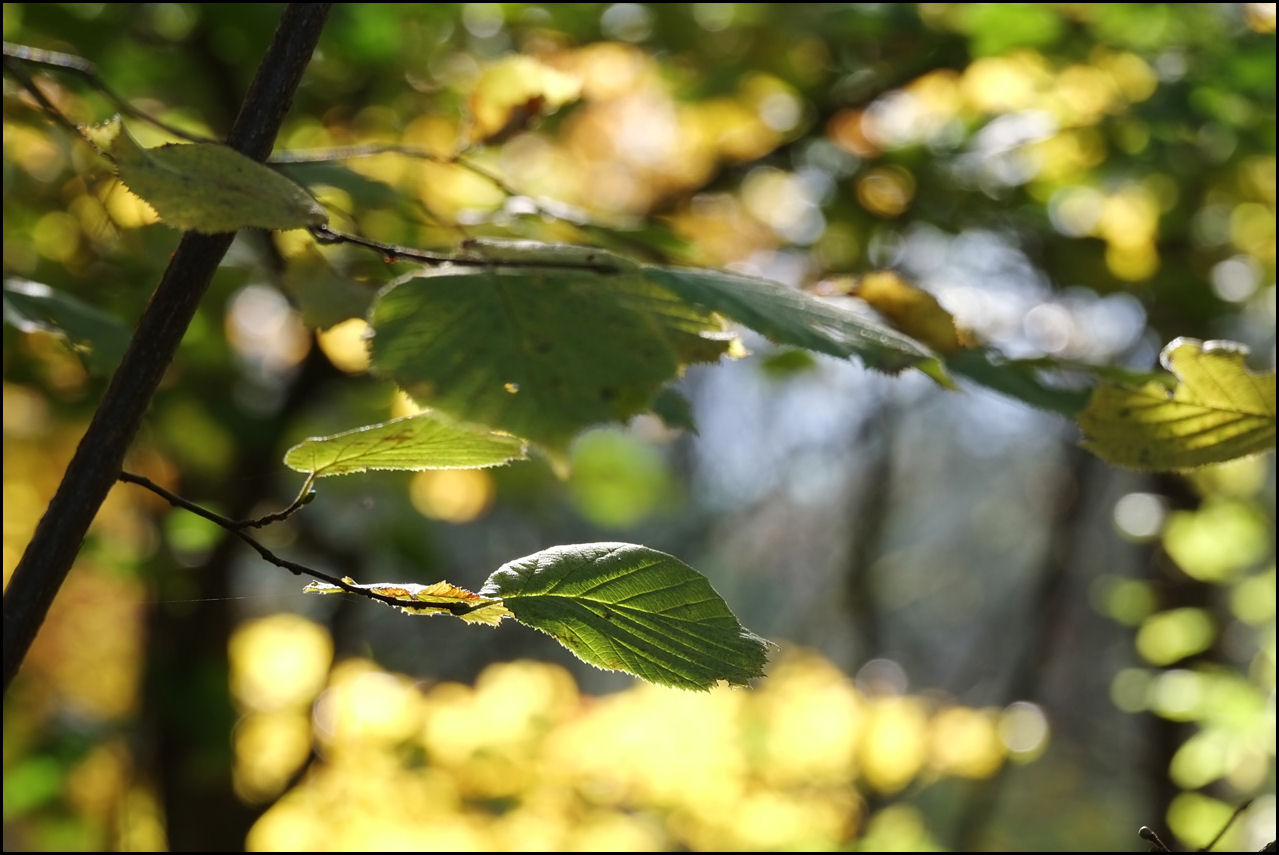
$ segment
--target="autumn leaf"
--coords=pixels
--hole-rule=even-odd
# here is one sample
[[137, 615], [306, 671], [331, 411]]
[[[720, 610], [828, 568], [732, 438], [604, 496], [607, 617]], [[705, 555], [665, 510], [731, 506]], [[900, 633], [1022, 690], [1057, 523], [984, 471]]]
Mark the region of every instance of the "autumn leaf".
[[[495, 626], [511, 614], [499, 600], [484, 597], [442, 581], [428, 585], [409, 583], [385, 583], [357, 584], [348, 578], [342, 580], [351, 588], [367, 591], [396, 600], [394, 604], [407, 614], [424, 615], [450, 614], [470, 623]], [[312, 581], [303, 589], [303, 593], [335, 594], [351, 592], [331, 583]]]
[[1274, 447], [1276, 434], [1275, 372], [1260, 375], [1249, 372], [1244, 365], [1245, 348], [1237, 343], [1177, 338], [1162, 350], [1161, 361], [1178, 379], [1174, 388], [1155, 380], [1137, 388], [1113, 382], [1100, 383], [1078, 421], [1085, 435], [1084, 446], [1112, 464], [1143, 470], [1183, 470], [1264, 452]]
[[951, 355], [972, 345], [971, 337], [958, 329], [951, 314], [943, 308], [933, 295], [912, 285], [893, 271], [876, 271], [857, 278], [847, 292], [865, 301], [889, 322], [893, 327], [944, 355]]

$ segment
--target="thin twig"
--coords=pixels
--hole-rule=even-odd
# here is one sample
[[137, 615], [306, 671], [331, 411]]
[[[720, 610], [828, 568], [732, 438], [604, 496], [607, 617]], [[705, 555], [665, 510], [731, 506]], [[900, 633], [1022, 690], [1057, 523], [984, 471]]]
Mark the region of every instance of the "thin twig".
[[225, 529], [253, 548], [263, 559], [296, 575], [306, 575], [338, 588], [347, 593], [362, 596], [391, 606], [430, 609], [438, 608], [458, 617], [493, 604], [489, 602], [476, 604], [440, 602], [418, 603], [379, 593], [352, 583], [343, 578], [337, 577], [279, 556], [246, 532], [244, 522], [232, 520], [169, 491], [144, 476], [121, 470], [119, 481], [140, 486], [160, 496], [173, 505], [197, 515]]
[[1151, 851], [1168, 852], [1172, 851], [1159, 837], [1155, 831], [1147, 826], [1141, 826], [1138, 831], [1138, 836], [1151, 844]]
[[3, 53], [6, 68], [17, 77], [16, 63], [9, 63], [10, 59], [74, 73], [83, 77], [96, 89], [109, 99], [121, 112], [152, 124], [175, 136], [194, 142], [213, 142], [214, 140], [184, 131], [135, 107], [112, 90], [98, 74], [94, 65], [89, 60], [75, 55], [38, 49], [27, 46], [3, 42]]
[[1236, 820], [1243, 813], [1251, 806], [1253, 800], [1249, 799], [1238, 806], [1214, 838], [1207, 844], [1198, 851], [1208, 852], [1218, 843]]
[[468, 150], [464, 148], [451, 155], [442, 155], [423, 147], [391, 143], [371, 143], [322, 149], [285, 151], [274, 153], [267, 163], [274, 165], [301, 165], [323, 163], [389, 154], [395, 154], [439, 164], [459, 167], [489, 182], [509, 200], [521, 200], [527, 203], [528, 211], [545, 218], [564, 222], [579, 228], [606, 233], [628, 246], [666, 259], [649, 246], [619, 233], [620, 228], [594, 222], [587, 212], [563, 202], [534, 197], [522, 192], [496, 173], [465, 156]]
[[39, 88], [31, 77], [16, 62], [10, 62], [11, 58], [8, 52], [10, 46], [6, 43], [5, 48], [4, 67], [32, 97], [43, 110], [57, 123], [74, 136], [85, 141], [109, 159], [113, 159], [110, 154], [102, 150], [82, 128], [72, 121], [55, 106]]
[[602, 255], [592, 260], [548, 259], [529, 259], [516, 262], [495, 260], [484, 256], [482, 245], [478, 245], [471, 252], [453, 253], [442, 253], [385, 243], [367, 238], [335, 231], [324, 225], [309, 227], [312, 237], [318, 242], [324, 244], [352, 244], [379, 252], [388, 263], [403, 260], [419, 261], [433, 265], [451, 264], [461, 266], [486, 267], [504, 266], [508, 267], [586, 270], [603, 274], [614, 274], [620, 272], [620, 268]]
[[251, 528], [258, 528], [287, 519], [311, 501], [317, 496], [313, 486], [315, 479], [315, 473], [310, 473], [304, 482], [296, 498], [282, 510], [270, 513], [258, 518], [236, 521], [235, 525], [238, 529]]

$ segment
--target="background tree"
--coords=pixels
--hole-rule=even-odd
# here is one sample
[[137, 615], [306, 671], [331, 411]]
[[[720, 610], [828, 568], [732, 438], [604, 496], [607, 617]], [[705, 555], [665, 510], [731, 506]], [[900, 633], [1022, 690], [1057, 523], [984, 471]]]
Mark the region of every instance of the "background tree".
[[[361, 603], [300, 602], [296, 580], [267, 568], [218, 531], [126, 487], [113, 491], [6, 705], [6, 845], [41, 848], [160, 845], [187, 848], [358, 846], [518, 847], [1124, 847], [1139, 823], [1164, 824], [1186, 844], [1205, 844], [1243, 798], [1273, 792], [1273, 457], [1159, 481], [1109, 468], [1078, 449], [1070, 422], [965, 385], [963, 395], [748, 338], [754, 358], [689, 371], [683, 382], [699, 432], [676, 436], [649, 419], [580, 437], [563, 483], [546, 465], [370, 477], [333, 485], [271, 543], [360, 580], [415, 577], [473, 584], [508, 558], [563, 541], [633, 539], [695, 560], [751, 627], [786, 644], [759, 690], [684, 697], [588, 671], [573, 685], [557, 667], [489, 664], [524, 657], [572, 665], [549, 640], [502, 630], [483, 637], [442, 622], [397, 621]], [[510, 235], [610, 246], [642, 258], [737, 269], [832, 295], [859, 287], [840, 274], [890, 266], [908, 275], [1002, 355], [1148, 367], [1174, 335], [1241, 340], [1274, 365], [1274, 20], [1271, 6], [882, 5], [338, 6], [276, 148], [294, 150], [388, 142], [434, 153], [435, 161], [398, 154], [291, 166], [345, 231], [412, 247], [450, 247], [469, 235]], [[236, 519], [285, 503], [295, 488], [276, 461], [296, 440], [407, 412], [388, 386], [343, 378], [362, 371], [362, 295], [405, 269], [347, 246], [319, 248], [304, 233], [244, 234], [219, 272], [147, 421], [131, 466]], [[131, 325], [176, 239], [6, 78], [5, 275], [55, 287]], [[5, 40], [89, 56], [112, 88], [171, 124], [216, 137], [226, 126], [279, 9], [254, 6], [7, 6]], [[99, 395], [101, 381], [50, 335], [5, 328], [6, 579]], [[39, 76], [39, 84], [74, 121], [101, 121], [116, 108], [76, 79]], [[1273, 831], [1273, 796], [1257, 801], [1228, 843]]]

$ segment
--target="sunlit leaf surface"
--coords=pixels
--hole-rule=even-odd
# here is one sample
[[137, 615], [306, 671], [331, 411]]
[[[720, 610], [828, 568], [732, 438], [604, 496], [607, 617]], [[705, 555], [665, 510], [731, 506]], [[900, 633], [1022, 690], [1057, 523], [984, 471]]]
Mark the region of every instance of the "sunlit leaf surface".
[[419, 402], [468, 421], [486, 424], [529, 439], [551, 450], [561, 450], [578, 431], [597, 422], [623, 421], [648, 409], [659, 389], [690, 362], [713, 361], [726, 351], [730, 342], [711, 313], [688, 304], [635, 271], [604, 273], [581, 269], [503, 265], [490, 268], [430, 270], [393, 284], [380, 294], [371, 313], [373, 370], [396, 381]]
[[89, 131], [96, 141], [114, 159], [120, 180], [134, 193], [149, 203], [168, 226], [207, 233], [233, 232], [241, 228], [252, 227], [277, 230], [303, 228], [327, 223], [327, 213], [304, 189], [287, 178], [224, 145], [213, 143], [171, 144], [149, 149], [140, 147], [117, 120]]
[[298, 471], [311, 473], [318, 477], [349, 474], [371, 470], [411, 470], [477, 468], [501, 465], [524, 456], [524, 443], [521, 439], [474, 426], [450, 422], [433, 413], [426, 413], [354, 429], [327, 437], [310, 438], [289, 449], [284, 458], [285, 464]]
[[[348, 578], [347, 583], [357, 588], [395, 599], [398, 606], [404, 613], [422, 615], [451, 614], [468, 622], [495, 626], [511, 614], [502, 604], [500, 600], [485, 597], [442, 581], [428, 585], [410, 583], [387, 583], [355, 584]], [[303, 589], [305, 593], [331, 594], [336, 593], [350, 593], [337, 586], [325, 582], [312, 581]]]
[[1107, 381], [1098, 387], [1078, 421], [1085, 435], [1085, 446], [1111, 463], [1142, 470], [1182, 470], [1263, 452], [1274, 447], [1276, 434], [1275, 373], [1251, 374], [1244, 366], [1245, 349], [1229, 342], [1204, 342], [1182, 337], [1169, 344], [1161, 355], [1161, 361], [1180, 381], [1170, 393], [1164, 384], [1152, 381], [1137, 389]]
[[596, 543], [555, 547], [506, 564], [491, 576], [480, 594], [500, 599], [517, 619], [552, 636], [581, 659], [600, 668], [625, 671], [653, 683], [691, 689], [707, 689], [720, 680], [740, 686], [761, 675], [767, 656], [767, 642], [745, 629], [703, 575], [672, 556], [645, 547], [622, 543]]

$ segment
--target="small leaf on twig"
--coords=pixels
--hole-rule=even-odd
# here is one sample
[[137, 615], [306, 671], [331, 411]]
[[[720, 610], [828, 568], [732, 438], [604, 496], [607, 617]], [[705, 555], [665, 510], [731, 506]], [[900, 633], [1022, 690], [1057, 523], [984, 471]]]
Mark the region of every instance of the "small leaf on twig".
[[247, 227], [277, 230], [304, 228], [328, 223], [326, 212], [307, 191], [290, 179], [224, 145], [216, 143], [171, 144], [148, 149], [141, 148], [117, 119], [84, 132], [115, 162], [119, 179], [134, 193], [150, 204], [165, 223], [178, 229], [209, 233], [231, 232]]
[[306, 439], [286, 452], [283, 463], [297, 471], [310, 473], [316, 478], [375, 470], [401, 470], [416, 471], [436, 469], [483, 468], [501, 465], [525, 457], [524, 441], [519, 438], [475, 426], [451, 422], [434, 413], [426, 412], [418, 415], [357, 428], [329, 436]]

